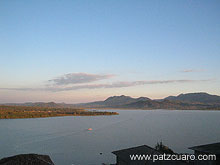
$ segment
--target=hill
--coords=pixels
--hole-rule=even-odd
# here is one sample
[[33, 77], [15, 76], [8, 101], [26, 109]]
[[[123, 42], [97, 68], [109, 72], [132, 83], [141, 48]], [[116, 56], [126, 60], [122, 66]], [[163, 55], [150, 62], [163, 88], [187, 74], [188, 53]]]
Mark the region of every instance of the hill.
[[182, 94], [178, 96], [170, 96], [160, 100], [152, 100], [147, 97], [131, 98], [133, 97], [121, 95], [122, 96], [114, 96], [110, 97], [103, 101], [92, 102], [88, 103], [80, 104], [76, 104], [75, 106], [87, 108], [114, 108], [135, 109], [188, 109], [195, 110], [214, 109], [212, 110], [219, 109], [220, 111], [220, 96], [212, 95], [205, 93], [190, 93], [186, 94]]
[[157, 100], [153, 100], [147, 97], [131, 98], [133, 97], [123, 95], [119, 96], [112, 96], [103, 101], [98, 101], [86, 103], [74, 104], [57, 103], [51, 102], [46, 103], [44, 102], [29, 103], [17, 104], [5, 104], [3, 105], [24, 106], [36, 107], [47, 108], [109, 108], [136, 109], [178, 109], [205, 110], [210, 110], [208, 109], [217, 110], [215, 109], [220, 110], [220, 96], [215, 95], [211, 95], [207, 93], [189, 93], [185, 94], [181, 94], [177, 96], [170, 96], [163, 99]]
[[181, 94], [177, 96], [170, 96], [165, 98], [166, 100], [175, 101], [179, 101], [189, 103], [196, 103], [211, 104], [215, 104], [220, 105], [220, 96], [215, 95], [211, 95], [207, 93], [188, 93], [186, 94]]
[[114, 107], [118, 108], [116, 107], [123, 107], [125, 105], [134, 103], [140, 101], [145, 101], [150, 100], [149, 98], [145, 97], [133, 98], [129, 96], [122, 95], [120, 96], [114, 96], [110, 97], [103, 101], [99, 101], [87, 103], [81, 104], [77, 104], [75, 105], [80, 107], [95, 108], [101, 108]]

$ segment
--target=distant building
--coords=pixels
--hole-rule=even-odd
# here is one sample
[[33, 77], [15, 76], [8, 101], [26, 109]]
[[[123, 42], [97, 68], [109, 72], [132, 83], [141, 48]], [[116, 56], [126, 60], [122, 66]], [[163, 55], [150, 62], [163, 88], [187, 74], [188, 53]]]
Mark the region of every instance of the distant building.
[[187, 163], [180, 161], [159, 161], [159, 160], [154, 162], [151, 160], [132, 160], [132, 158], [130, 157], [137, 155], [159, 155], [164, 154], [157, 150], [146, 145], [143, 145], [141, 146], [130, 148], [120, 150], [111, 152], [116, 155], [116, 165], [152, 165], [150, 164], [157, 165], [183, 165]]
[[198, 160], [194, 161], [194, 165], [220, 165], [220, 143], [215, 143], [211, 144], [203, 145], [191, 147], [188, 149], [194, 150], [194, 153], [196, 156], [201, 155], [216, 155], [216, 160], [202, 160], [204, 161]]

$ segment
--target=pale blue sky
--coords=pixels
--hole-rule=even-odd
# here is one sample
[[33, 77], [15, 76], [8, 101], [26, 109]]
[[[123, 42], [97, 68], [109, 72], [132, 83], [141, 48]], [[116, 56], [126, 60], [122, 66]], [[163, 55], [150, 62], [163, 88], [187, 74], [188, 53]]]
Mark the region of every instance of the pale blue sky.
[[[97, 100], [102, 100], [109, 96], [125, 94], [135, 97], [146, 96], [153, 98], [160, 98], [181, 93], [202, 91], [220, 95], [219, 85], [220, 67], [220, 0], [214, 0], [107, 0], [67, 0], [63, 1], [57, 0], [0, 0], [0, 102], [52, 101], [73, 103]], [[62, 84], [51, 84], [52, 80], [59, 78], [67, 79], [71, 81], [81, 76], [89, 82]], [[65, 74], [69, 74], [68, 79]]]

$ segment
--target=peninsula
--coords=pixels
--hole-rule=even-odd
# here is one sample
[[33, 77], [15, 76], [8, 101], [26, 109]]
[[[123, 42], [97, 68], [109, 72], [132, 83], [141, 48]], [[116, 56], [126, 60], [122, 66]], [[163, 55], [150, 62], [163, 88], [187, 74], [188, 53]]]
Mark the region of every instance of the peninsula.
[[61, 108], [47, 107], [43, 107], [17, 106], [11, 106], [1, 105], [0, 108], [0, 119], [7, 119], [26, 118], [37, 118], [50, 117], [69, 116], [91, 116], [110, 115], [118, 115], [118, 113], [117, 112], [113, 112], [95, 111], [88, 111], [83, 109], [75, 108]]

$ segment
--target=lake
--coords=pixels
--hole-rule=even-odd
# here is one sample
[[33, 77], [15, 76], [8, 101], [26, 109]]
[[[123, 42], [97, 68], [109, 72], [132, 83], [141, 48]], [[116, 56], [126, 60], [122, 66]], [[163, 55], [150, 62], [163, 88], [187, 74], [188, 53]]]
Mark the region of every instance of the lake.
[[[108, 110], [119, 112], [121, 115], [111, 116], [76, 116], [62, 117], [46, 118], [24, 119], [6, 119], [0, 120], [0, 158], [23, 153], [31, 153], [46, 154], [50, 156], [56, 165], [98, 165], [102, 163], [115, 163], [115, 156], [110, 152], [117, 150], [145, 144], [154, 147], [156, 143], [161, 141], [176, 152], [182, 152], [192, 153], [192, 151], [186, 148], [197, 145], [212, 143], [220, 141], [220, 111], [205, 111], [175, 110]], [[92, 128], [92, 131], [88, 131], [88, 128]]]

